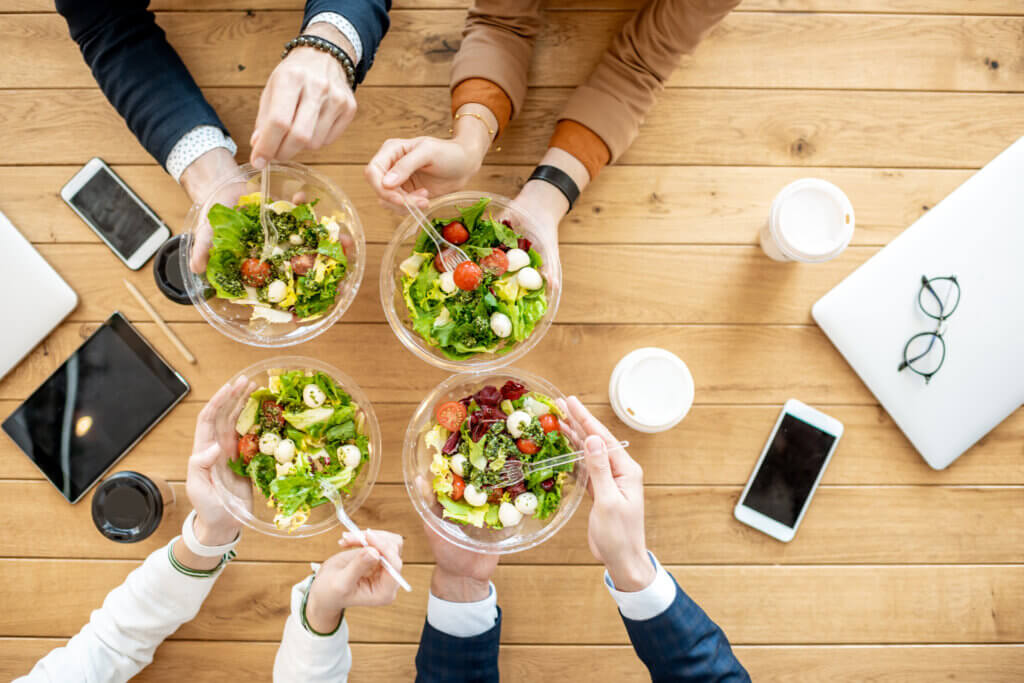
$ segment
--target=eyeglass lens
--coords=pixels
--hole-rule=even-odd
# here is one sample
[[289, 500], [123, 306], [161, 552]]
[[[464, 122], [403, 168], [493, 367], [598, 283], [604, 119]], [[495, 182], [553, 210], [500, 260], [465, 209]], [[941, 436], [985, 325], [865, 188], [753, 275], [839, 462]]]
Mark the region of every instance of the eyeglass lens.
[[955, 279], [947, 277], [929, 279], [923, 283], [918, 299], [922, 311], [931, 318], [940, 320], [950, 316], [957, 307], [959, 302], [960, 292], [959, 286]]
[[911, 339], [906, 348], [906, 359], [908, 364], [915, 371], [923, 375], [929, 375], [937, 372], [943, 361], [945, 349], [943, 340], [934, 333], [922, 333]]

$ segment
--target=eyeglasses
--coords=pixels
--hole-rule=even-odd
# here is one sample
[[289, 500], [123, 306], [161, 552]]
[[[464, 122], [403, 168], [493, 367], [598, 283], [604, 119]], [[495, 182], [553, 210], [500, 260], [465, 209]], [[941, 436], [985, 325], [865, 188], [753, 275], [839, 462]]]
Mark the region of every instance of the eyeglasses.
[[[921, 277], [921, 286], [917, 298], [919, 306], [923, 313], [939, 323], [934, 331], [915, 334], [907, 342], [903, 351], [903, 360], [899, 366], [898, 372], [907, 368], [924, 377], [926, 385], [942, 366], [946, 355], [946, 345], [943, 337], [946, 327], [945, 322], [956, 310], [959, 304], [961, 291], [956, 275], [935, 278]], [[940, 297], [940, 291], [945, 292]]]

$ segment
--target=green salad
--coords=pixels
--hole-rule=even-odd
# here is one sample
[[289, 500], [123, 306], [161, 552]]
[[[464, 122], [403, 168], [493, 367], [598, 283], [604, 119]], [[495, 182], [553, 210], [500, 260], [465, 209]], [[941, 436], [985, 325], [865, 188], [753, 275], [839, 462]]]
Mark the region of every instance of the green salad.
[[574, 450], [568, 438], [562, 433], [559, 418], [564, 416], [549, 396], [531, 391], [521, 383], [509, 380], [500, 389], [489, 384], [470, 396], [438, 405], [435, 410], [436, 424], [425, 434], [425, 443], [433, 452], [430, 468], [433, 488], [445, 519], [482, 528], [500, 529], [517, 526], [526, 516], [544, 521], [553, 515], [561, 503], [564, 484], [575, 463], [540, 470], [527, 476], [523, 481], [504, 488], [497, 486], [503, 468], [511, 460], [529, 463], [569, 453]]
[[321, 493], [320, 482], [324, 479], [345, 494], [350, 494], [352, 483], [370, 457], [364, 412], [335, 381], [324, 372], [269, 370], [267, 387], [257, 389], [249, 397], [236, 422], [236, 430], [239, 435], [237, 458], [228, 461], [231, 468], [238, 475], [250, 478], [254, 486], [267, 500], [268, 507], [276, 508], [275, 527], [292, 531], [307, 520], [312, 508], [329, 502]]
[[459, 246], [472, 260], [458, 264], [454, 271], [445, 271], [433, 241], [425, 231], [421, 231], [410, 255], [399, 266], [403, 295], [413, 328], [429, 345], [437, 347], [449, 360], [464, 360], [481, 353], [506, 353], [528, 337], [547, 310], [546, 281], [541, 272], [542, 258], [529, 241], [508, 223], [484, 215], [490, 198], [483, 198], [477, 203], [459, 210], [460, 220], [433, 219], [433, 224], [448, 242]]
[[315, 201], [298, 205], [282, 200], [269, 203], [269, 218], [277, 229], [279, 240], [267, 258], [263, 260], [264, 238], [259, 218], [261, 196], [259, 192], [241, 196], [234, 209], [217, 203], [209, 210], [208, 219], [213, 231], [212, 243], [205, 275], [217, 297], [252, 307], [252, 321], [263, 320], [271, 323], [306, 322], [321, 317], [333, 307], [340, 284], [347, 274], [348, 262], [341, 242], [342, 228], [335, 219], [325, 216], [318, 218], [314, 210]]

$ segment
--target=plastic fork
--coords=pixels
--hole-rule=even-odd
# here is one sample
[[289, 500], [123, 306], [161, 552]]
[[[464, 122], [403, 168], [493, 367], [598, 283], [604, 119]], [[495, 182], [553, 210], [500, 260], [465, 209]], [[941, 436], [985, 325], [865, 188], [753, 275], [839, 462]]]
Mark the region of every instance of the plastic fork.
[[[321, 480], [320, 487], [322, 494], [334, 504], [337, 517], [344, 527], [356, 537], [364, 547], [369, 547], [365, 534], [359, 527], [355, 525], [344, 509], [340, 494], [337, 488], [327, 481]], [[380, 561], [384, 568], [406, 592], [411, 592], [411, 586], [385, 557], [381, 554]]]
[[260, 223], [263, 230], [264, 244], [261, 256], [261, 261], [267, 261], [270, 257], [279, 240], [278, 232], [268, 215], [270, 164], [268, 161], [261, 172], [261, 185], [259, 217]]
[[[546, 459], [525, 464], [518, 460], [511, 460], [507, 461], [500, 472], [498, 481], [495, 485], [496, 487], [505, 488], [516, 484], [524, 480], [527, 476], [543, 470], [581, 461], [585, 455], [583, 449], [569, 453], [551, 457]], [[629, 447], [629, 441], [620, 441], [617, 445], [621, 448]]]
[[[471, 260], [461, 248], [447, 240], [434, 228], [433, 224], [419, 208], [409, 202], [406, 198], [405, 192], [399, 188], [396, 191], [401, 198], [406, 209], [427, 233], [434, 243], [440, 255], [441, 261], [447, 271], [453, 271], [460, 263]], [[383, 173], [388, 172], [377, 164], [378, 169]]]

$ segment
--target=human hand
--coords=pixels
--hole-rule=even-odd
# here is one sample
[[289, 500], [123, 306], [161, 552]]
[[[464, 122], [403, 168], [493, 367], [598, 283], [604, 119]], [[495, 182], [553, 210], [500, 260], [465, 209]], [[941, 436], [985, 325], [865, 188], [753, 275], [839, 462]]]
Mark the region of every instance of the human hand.
[[[255, 389], [255, 385], [244, 377], [231, 384], [224, 385], [205, 406], [198, 416], [192, 455], [189, 459], [185, 492], [197, 513], [194, 528], [197, 539], [204, 545], [215, 546], [227, 544], [237, 537], [240, 529], [239, 523], [223, 505], [214, 488], [212, 474], [215, 467], [219, 467], [226, 471], [226, 460], [234, 455], [237, 449], [237, 437], [234, 426], [242, 405], [240, 398], [245, 394]], [[249, 482], [231, 476], [221, 478], [241, 498], [252, 505], [252, 491]], [[236, 409], [229, 409], [235, 404], [239, 404]]]
[[[249, 162], [260, 170], [272, 159], [286, 161], [305, 149], [319, 149], [334, 142], [354, 118], [357, 107], [356, 100], [341, 63], [332, 55], [311, 47], [300, 46], [293, 49], [272, 72], [261, 95], [255, 127], [250, 142], [252, 148]], [[337, 45], [355, 61], [355, 50], [342, 33], [329, 24], [319, 22], [305, 29], [304, 33], [322, 37]]]
[[365, 168], [365, 177], [384, 205], [397, 210], [404, 210], [401, 193], [404, 192], [408, 201], [422, 208], [427, 206], [428, 198], [462, 189], [472, 176], [479, 170], [486, 147], [481, 151], [464, 139], [455, 138], [448, 140], [424, 136], [411, 139], [388, 139], [381, 147]]
[[383, 567], [380, 558], [385, 557], [399, 572], [402, 567], [401, 553], [404, 539], [399, 535], [384, 531], [372, 531], [368, 529], [364, 531], [369, 547], [363, 547], [360, 542], [353, 534], [346, 532], [339, 543], [346, 549], [328, 558], [319, 569], [310, 587], [306, 607], [307, 623], [318, 632], [329, 632], [337, 626], [342, 610], [355, 606], [379, 606], [391, 604], [397, 595], [399, 585]]
[[[553, 269], [546, 266], [555, 263], [559, 256], [558, 230], [560, 222], [569, 204], [557, 189], [544, 181], [530, 181], [523, 188], [519, 194], [512, 202], [514, 206], [533, 218], [531, 237], [542, 241], [534, 246], [544, 259], [545, 265], [542, 270], [550, 285], [555, 286], [560, 284]], [[515, 214], [498, 215], [499, 220], [508, 219], [514, 228], [522, 229]]]
[[[238, 183], [224, 184], [229, 178], [239, 178], [239, 167], [231, 153], [226, 148], [216, 148], [203, 154], [190, 164], [181, 175], [180, 182], [194, 205], [203, 205], [216, 189], [217, 195], [212, 198], [212, 202], [233, 206], [246, 189], [245, 183], [240, 178]], [[199, 217], [199, 225], [195, 233], [195, 241], [190, 254], [190, 270], [197, 274], [205, 271], [212, 242], [212, 229], [205, 214]]]
[[[437, 597], [450, 602], [476, 602], [484, 599], [489, 595], [491, 578], [499, 562], [500, 555], [479, 553], [461, 548], [447, 541], [430, 526], [424, 522], [424, 532], [436, 562], [431, 583], [431, 593]], [[421, 475], [417, 480], [417, 485], [423, 490], [425, 495], [434, 495], [429, 482]]]
[[562, 423], [570, 439], [577, 443], [583, 440], [584, 459], [589, 476], [588, 490], [593, 500], [588, 526], [588, 539], [590, 548], [595, 557], [604, 564], [615, 587], [620, 591], [635, 592], [647, 587], [655, 579], [656, 571], [647, 554], [644, 530], [644, 497], [642, 468], [619, 444], [606, 427], [601, 424], [574, 395], [566, 401], [559, 399], [558, 406], [569, 418]]

